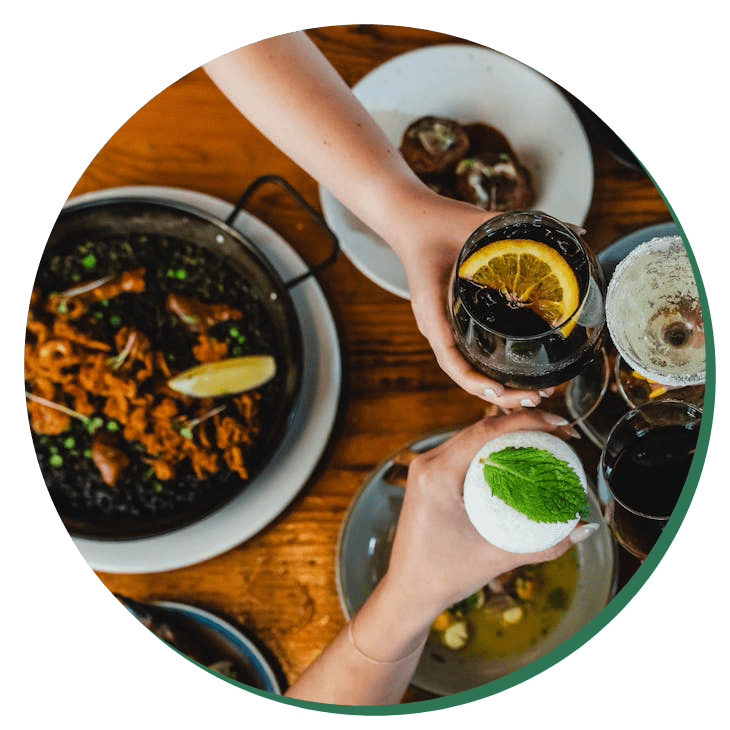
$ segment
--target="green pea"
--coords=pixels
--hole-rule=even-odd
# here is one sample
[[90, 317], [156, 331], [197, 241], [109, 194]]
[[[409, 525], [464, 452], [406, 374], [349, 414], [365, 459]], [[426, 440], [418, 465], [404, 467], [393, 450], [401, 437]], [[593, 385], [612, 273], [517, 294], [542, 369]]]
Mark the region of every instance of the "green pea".
[[50, 461], [51, 465], [57, 468], [63, 466], [63, 457], [59, 454], [56, 453], [51, 456]]
[[186, 270], [182, 269], [178, 269], [175, 273], [176, 278], [180, 280], [184, 280], [187, 278], [187, 274]]
[[118, 327], [121, 325], [122, 321], [120, 317], [116, 315], [112, 315], [109, 320], [110, 324], [114, 327]]
[[82, 265], [86, 268], [91, 269], [96, 266], [97, 260], [93, 253], [88, 253], [81, 261]]
[[67, 314], [68, 312], [68, 306], [66, 302], [62, 301], [58, 304], [57, 309], [58, 313], [63, 314]]
[[92, 451], [89, 449], [87, 449], [83, 451], [83, 456], [86, 458], [92, 458]]
[[115, 432], [119, 430], [119, 425], [114, 421], [109, 421], [107, 424], [107, 430], [111, 432]]
[[104, 422], [102, 418], [98, 417], [94, 417], [94, 418], [87, 421], [86, 426], [88, 431], [93, 435], [97, 430], [103, 426]]
[[74, 437], [70, 436], [70, 437], [66, 438], [63, 443], [65, 448], [69, 449], [73, 449], [75, 445], [75, 441]]

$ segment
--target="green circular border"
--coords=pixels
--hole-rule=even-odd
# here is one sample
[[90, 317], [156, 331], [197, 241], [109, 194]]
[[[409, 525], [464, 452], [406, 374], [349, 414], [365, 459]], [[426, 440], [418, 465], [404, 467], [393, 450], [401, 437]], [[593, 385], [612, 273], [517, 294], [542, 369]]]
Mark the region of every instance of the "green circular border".
[[[674, 517], [651, 556], [625, 589], [595, 620], [553, 652], [516, 673], [480, 689], [418, 705], [363, 709], [311, 705], [238, 688], [183, 659], [146, 632], [117, 604], [81, 559], [55, 514], [35, 464], [17, 385], [19, 362], [13, 355], [2, 364], [9, 395], [2, 426], [6, 492], [10, 498], [4, 533], [10, 616], [6, 654], [16, 679], [10, 704], [22, 709], [28, 728], [67, 717], [77, 728], [158, 724], [195, 728], [212, 721], [299, 723], [328, 727], [346, 713], [350, 722], [418, 723], [518, 721], [521, 726], [566, 716], [601, 728], [626, 718], [675, 728], [694, 721], [699, 707], [709, 716], [720, 701], [715, 645], [722, 616], [723, 574], [717, 563], [728, 499], [722, 464], [715, 448], [703, 464], [696, 458], [686, 489]], [[290, 30], [347, 22], [353, 16], [328, 3], [300, 5], [285, 2], [253, 13], [240, 4], [182, 2], [162, 7], [133, 0], [106, 12], [92, 2], [71, 2], [49, 9], [13, 7], [7, 17], [14, 32], [6, 45], [5, 170], [14, 187], [6, 195], [6, 258], [2, 294], [13, 354], [20, 332], [37, 260], [58, 211], [88, 162], [123, 122], [158, 91], [204, 61], [239, 45]], [[618, 132], [652, 175], [692, 251], [708, 328], [708, 399], [697, 453], [707, 452], [712, 424], [714, 442], [722, 439], [726, 424], [713, 422], [717, 363], [725, 344], [712, 340], [710, 301], [718, 305], [728, 258], [716, 221], [725, 180], [715, 145], [724, 138], [725, 102], [703, 83], [722, 65], [719, 10], [713, 9], [712, 24], [696, 5], [692, 15], [658, 17], [655, 9], [617, 2], [590, 23], [583, 3], [523, 4], [516, 10], [449, 6], [394, 9], [373, 1], [367, 9], [382, 23], [435, 29], [492, 46], [538, 69], [586, 102]], [[712, 598], [699, 606], [694, 587], [706, 587]]]

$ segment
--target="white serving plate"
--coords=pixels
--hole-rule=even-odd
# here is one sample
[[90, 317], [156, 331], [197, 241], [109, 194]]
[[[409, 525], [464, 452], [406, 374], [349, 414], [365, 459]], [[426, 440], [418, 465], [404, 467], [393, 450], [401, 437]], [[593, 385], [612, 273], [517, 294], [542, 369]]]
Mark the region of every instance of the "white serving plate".
[[[301, 390], [289, 420], [287, 433], [267, 467], [236, 497], [214, 513], [192, 524], [158, 536], [127, 540], [100, 540], [78, 537], [72, 539], [93, 570], [117, 573], [147, 573], [178, 569], [215, 557], [252, 537], [278, 516], [292, 501], [309, 478], [321, 457], [331, 434], [339, 403], [342, 369], [338, 335], [327, 301], [317, 281], [311, 277], [292, 289], [291, 296], [299, 317], [303, 343], [303, 366]], [[295, 251], [278, 233], [250, 214], [241, 211], [233, 226], [257, 245], [284, 280], [305, 272], [308, 267]], [[97, 201], [121, 196], [159, 199], [163, 202], [183, 203], [225, 220], [233, 208], [231, 204], [206, 194], [174, 188], [150, 186], [137, 186], [109, 189], [80, 196], [68, 202]]]
[[[567, 98], [555, 84], [529, 67], [507, 56], [480, 46], [446, 44], [415, 50], [396, 57], [377, 67], [354, 86], [353, 92], [381, 126], [392, 143], [399, 146], [405, 128], [418, 117], [429, 115], [443, 116], [466, 122], [482, 122], [494, 126], [506, 135], [520, 160], [530, 171], [536, 196], [533, 207], [566, 222], [583, 225], [592, 200], [594, 173], [591, 147], [582, 124]], [[406, 275], [400, 260], [384, 241], [359, 220], [326, 189], [320, 186], [320, 200], [327, 222], [339, 237], [342, 249], [362, 273], [384, 289], [404, 298], [409, 298]]]

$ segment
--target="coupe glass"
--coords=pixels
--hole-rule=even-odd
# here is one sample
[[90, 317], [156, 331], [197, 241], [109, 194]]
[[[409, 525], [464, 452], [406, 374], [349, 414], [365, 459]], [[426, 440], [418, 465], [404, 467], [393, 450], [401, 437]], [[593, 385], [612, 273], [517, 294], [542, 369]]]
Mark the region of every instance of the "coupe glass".
[[609, 285], [606, 300], [606, 318], [612, 341], [620, 355], [616, 363], [616, 380], [623, 396], [631, 407], [665, 396], [701, 404], [704, 396], [705, 366], [705, 342], [703, 322], [698, 290], [688, 255], [679, 235], [652, 239], [633, 250], [616, 268]]
[[609, 492], [606, 517], [619, 544], [640, 560], [644, 560], [664, 529], [681, 494], [694, 456], [703, 411], [693, 405], [679, 401], [667, 400], [646, 404], [625, 414], [614, 426], [602, 451], [598, 474], [604, 480]]
[[[564, 383], [580, 373], [599, 353], [604, 338], [605, 326], [604, 300], [605, 286], [602, 273], [593, 255], [578, 235], [568, 226], [547, 214], [539, 212], [513, 212], [496, 216], [478, 228], [467, 240], [456, 262], [449, 289], [451, 319], [458, 348], [467, 361], [478, 371], [510, 387], [538, 390]], [[539, 334], [524, 335], [517, 332], [499, 312], [487, 322], [485, 314], [485, 298], [496, 290], [477, 285], [457, 275], [463, 263], [480, 249], [505, 240], [526, 240], [545, 244], [561, 256], [575, 275], [579, 288], [579, 304], [570, 315], [556, 326], [547, 325]]]

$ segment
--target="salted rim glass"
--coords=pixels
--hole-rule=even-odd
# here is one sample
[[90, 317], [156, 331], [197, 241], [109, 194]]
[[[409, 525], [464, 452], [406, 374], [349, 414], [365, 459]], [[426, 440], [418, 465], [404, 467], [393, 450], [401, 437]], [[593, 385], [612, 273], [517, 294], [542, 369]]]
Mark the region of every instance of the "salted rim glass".
[[[455, 279], [462, 263], [477, 250], [499, 240], [518, 239], [524, 237], [525, 231], [518, 228], [520, 226], [531, 226], [546, 229], [556, 229], [571, 238], [586, 258], [588, 266], [588, 279], [583, 297], [574, 312], [565, 320], [558, 325], [534, 335], [515, 335], [498, 330], [483, 323], [471, 312], [466, 304], [463, 304], [470, 317], [476, 321], [481, 328], [499, 337], [514, 341], [527, 342], [541, 340], [559, 332], [572, 322], [579, 319], [590, 297], [597, 295], [592, 287], [598, 286], [602, 309], [605, 298], [606, 286], [603, 272], [593, 253], [576, 232], [565, 223], [541, 211], [509, 212], [495, 216], [478, 227], [468, 238], [461, 250], [454, 265], [449, 282], [449, 312], [453, 321]], [[497, 232], [502, 237], [483, 244], [485, 237], [491, 237]], [[601, 317], [600, 328], [605, 327], [605, 312]], [[515, 231], [509, 231], [513, 226]]]
[[[599, 469], [610, 495], [610, 499], [620, 504], [623, 509], [637, 516], [647, 519], [663, 522], [668, 521], [672, 515], [653, 515], [642, 512], [627, 505], [616, 496], [610, 485], [610, 479], [606, 473], [606, 458], [611, 446], [615, 446], [615, 441], [620, 430], [628, 425], [632, 429], [621, 448], [616, 451], [615, 460], [622, 453], [640, 431], [632, 424], [635, 419], [644, 418], [642, 430], [654, 427], [673, 426], [684, 426], [689, 423], [697, 423], [701, 421], [702, 415], [702, 409], [685, 401], [666, 399], [661, 401], [642, 404], [623, 415], [614, 425], [609, 434], [600, 456]], [[665, 417], [658, 422], [652, 421], [646, 412], [663, 411]], [[675, 417], [667, 419], [667, 415]], [[657, 412], [657, 419], [661, 418]]]

